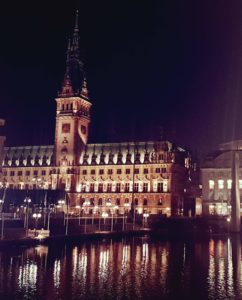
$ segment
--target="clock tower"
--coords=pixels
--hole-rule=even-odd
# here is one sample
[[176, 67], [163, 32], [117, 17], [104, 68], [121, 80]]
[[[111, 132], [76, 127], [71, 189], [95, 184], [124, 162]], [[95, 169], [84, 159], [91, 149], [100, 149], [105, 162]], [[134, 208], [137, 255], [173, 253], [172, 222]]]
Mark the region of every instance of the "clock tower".
[[55, 165], [63, 169], [70, 168], [79, 164], [79, 159], [82, 151], [88, 140], [90, 117], [90, 112], [91, 104], [89, 100], [86, 78], [83, 69], [83, 64], [79, 57], [79, 43], [78, 20], [78, 10], [76, 16], [76, 20], [72, 42], [69, 40], [66, 63], [66, 70], [61, 90], [56, 99], [57, 106], [56, 113], [55, 145]]

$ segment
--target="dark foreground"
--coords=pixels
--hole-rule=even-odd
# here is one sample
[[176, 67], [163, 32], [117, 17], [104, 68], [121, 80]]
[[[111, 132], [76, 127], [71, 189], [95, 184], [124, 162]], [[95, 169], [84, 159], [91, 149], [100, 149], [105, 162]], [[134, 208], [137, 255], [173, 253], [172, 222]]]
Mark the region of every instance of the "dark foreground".
[[9, 249], [0, 251], [0, 299], [133, 299], [242, 299], [241, 252], [241, 239], [239, 235], [221, 237], [187, 238], [166, 239], [148, 237], [110, 238], [88, 241], [84, 241], [60, 244], [40, 245], [33, 247], [10, 247]]

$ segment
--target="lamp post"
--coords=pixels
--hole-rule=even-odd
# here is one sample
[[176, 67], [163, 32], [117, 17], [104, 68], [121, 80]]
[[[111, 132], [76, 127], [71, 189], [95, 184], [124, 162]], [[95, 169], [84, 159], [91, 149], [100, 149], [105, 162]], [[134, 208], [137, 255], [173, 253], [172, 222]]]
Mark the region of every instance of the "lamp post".
[[111, 231], [113, 231], [113, 227], [114, 215], [116, 212], [116, 211], [119, 207], [116, 205], [114, 205], [111, 210]]
[[[112, 230], [113, 225], [112, 222], [113, 224], [113, 219], [112, 208], [111, 207], [112, 205], [111, 199], [108, 199], [106, 202], [106, 207], [107, 207], [111, 208], [111, 212], [112, 217], [111, 224], [111, 232]], [[105, 218], [104, 221], [105, 223]], [[108, 217], [108, 214], [107, 215]]]
[[3, 240], [4, 236], [4, 220], [3, 205], [5, 200], [6, 192], [7, 187], [8, 183], [4, 184], [6, 183], [2, 184], [2, 187], [4, 187], [3, 197], [4, 198], [0, 199], [1, 207], [1, 240]]
[[0, 208], [1, 213], [1, 217], [2, 219], [3, 211], [3, 206], [4, 200], [2, 199], [0, 199], [0, 204], [1, 210]]
[[95, 215], [97, 210], [98, 212], [98, 206], [95, 205], [93, 209], [92, 220], [92, 226], [94, 223], [94, 213]]
[[83, 204], [84, 210], [84, 216], [85, 220], [84, 231], [86, 234], [87, 226], [87, 219], [86, 215], [88, 211], [87, 211], [89, 204], [90, 206], [90, 202], [87, 198], [87, 200], [85, 200]]
[[80, 227], [80, 220], [81, 210], [81, 206], [80, 205], [76, 205], [76, 210], [77, 208], [79, 212], [78, 215], [79, 219], [78, 224]]
[[105, 224], [106, 217], [107, 219], [108, 217], [109, 216], [107, 212], [103, 212], [102, 215], [103, 220], [104, 218], [104, 226]]
[[1, 226], [2, 224], [1, 229], [1, 240], [3, 240], [4, 234], [4, 221], [3, 206], [4, 200], [2, 199], [0, 199], [1, 211]]
[[118, 205], [114, 205], [113, 210], [114, 208], [114, 214], [116, 215], [115, 222], [117, 224], [118, 215], [118, 211], [119, 207]]
[[29, 206], [31, 202], [31, 199], [28, 197], [27, 196], [24, 200], [24, 202], [26, 205], [25, 221], [24, 223], [26, 230], [26, 237], [28, 234], [28, 224], [29, 210]]
[[38, 223], [38, 219], [42, 218], [41, 217], [41, 214], [39, 213], [35, 213], [34, 212], [33, 217], [35, 220], [35, 230], [39, 228], [37, 228]]
[[125, 224], [126, 212], [126, 208], [127, 208], [131, 205], [128, 203], [124, 203], [124, 207], [123, 218], [123, 232], [125, 228]]
[[147, 218], [149, 217], [149, 213], [145, 212], [143, 214], [143, 229], [145, 226], [146, 223], [147, 225]]
[[[62, 208], [62, 212], [64, 213], [63, 207], [65, 203], [65, 200], [58, 200], [58, 206]], [[64, 220], [63, 221], [65, 226], [65, 213], [63, 218]]]
[[50, 217], [52, 211], [53, 213], [53, 209], [54, 209], [52, 204], [52, 208], [49, 204], [48, 209], [48, 216], [47, 225], [47, 229], [49, 232], [50, 224]]

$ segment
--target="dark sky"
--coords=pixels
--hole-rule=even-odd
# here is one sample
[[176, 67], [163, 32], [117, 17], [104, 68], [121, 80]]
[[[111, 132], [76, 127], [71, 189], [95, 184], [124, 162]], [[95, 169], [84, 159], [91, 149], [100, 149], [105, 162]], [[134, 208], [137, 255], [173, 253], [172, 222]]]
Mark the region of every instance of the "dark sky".
[[36, 1], [14, 1], [0, 5], [0, 84], [1, 116], [6, 119], [7, 145], [53, 144], [55, 117], [55, 98], [63, 80], [67, 44], [69, 35], [73, 32], [75, 8], [79, 9], [81, 55], [85, 64], [89, 89], [93, 106], [90, 142], [98, 142], [158, 139], [161, 135], [182, 145], [188, 146], [202, 154], [214, 148], [218, 143], [242, 136], [242, 1], [227, 0], [199, 1], [150, 1], [97, 1], [88, 0], [84, 1], [46, 2]]

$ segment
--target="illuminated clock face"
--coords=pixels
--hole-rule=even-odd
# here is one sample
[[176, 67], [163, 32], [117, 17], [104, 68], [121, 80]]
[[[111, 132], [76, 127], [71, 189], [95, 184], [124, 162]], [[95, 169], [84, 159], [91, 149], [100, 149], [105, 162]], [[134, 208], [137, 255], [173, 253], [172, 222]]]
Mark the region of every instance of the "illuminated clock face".
[[81, 132], [84, 134], [86, 134], [86, 127], [83, 125], [81, 125]]

